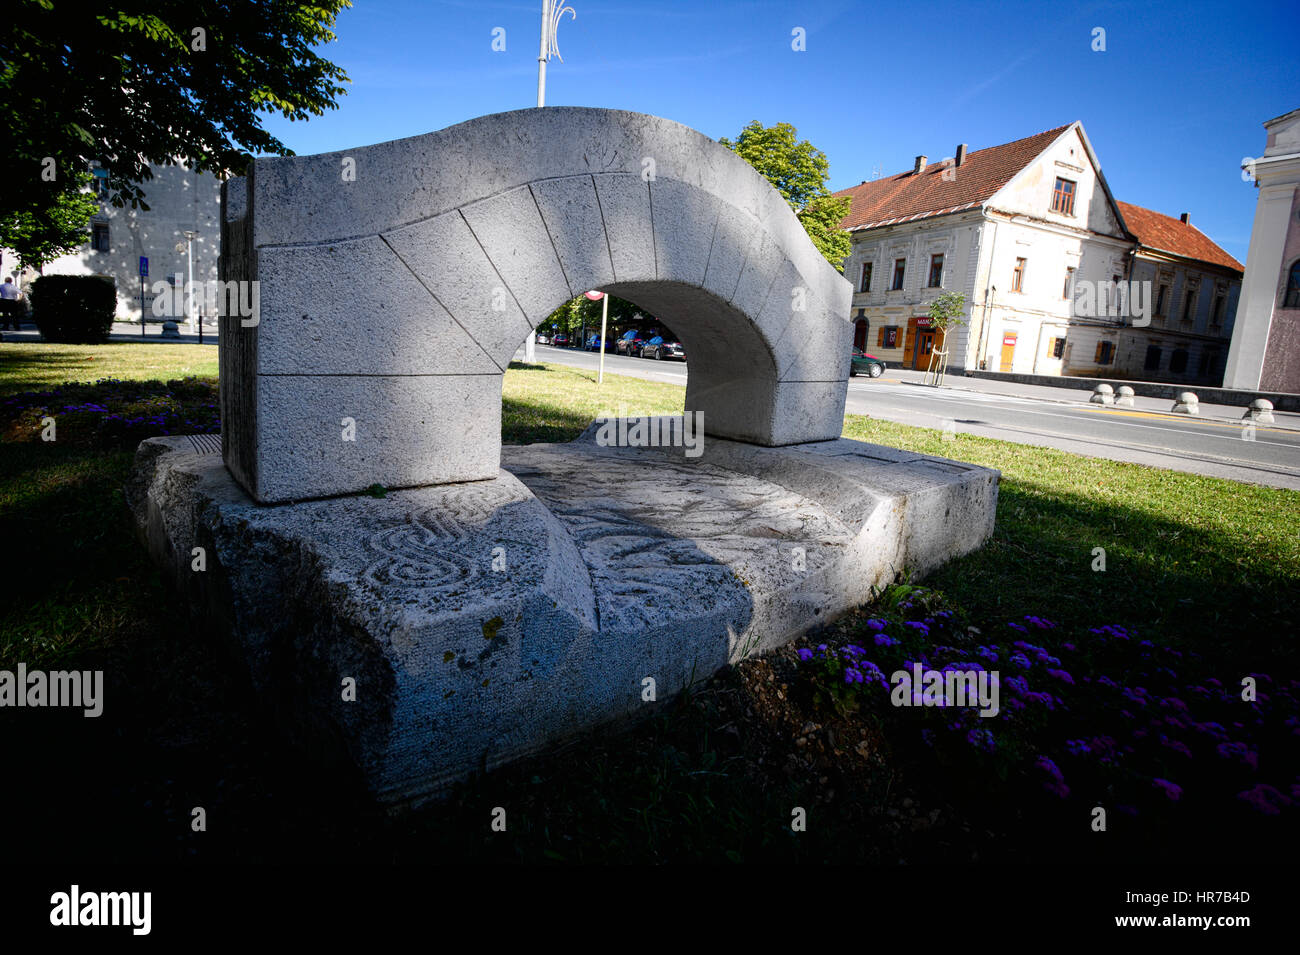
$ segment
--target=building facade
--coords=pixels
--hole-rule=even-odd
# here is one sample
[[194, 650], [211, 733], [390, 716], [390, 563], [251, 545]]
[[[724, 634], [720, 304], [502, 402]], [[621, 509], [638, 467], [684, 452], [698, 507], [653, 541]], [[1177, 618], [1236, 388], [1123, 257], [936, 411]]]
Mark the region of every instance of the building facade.
[[1300, 393], [1300, 108], [1265, 122], [1268, 140], [1263, 155], [1245, 165], [1259, 190], [1242, 295], [1229, 354], [1225, 383], [1228, 387], [1273, 392]]
[[[854, 239], [844, 273], [854, 284], [855, 345], [902, 367], [925, 369], [935, 348], [946, 346], [950, 368], [1047, 375], [1088, 375], [1196, 382], [1222, 372], [1222, 348], [1218, 365], [1204, 365], [1201, 338], [1209, 337], [1214, 314], [1225, 350], [1240, 274], [1230, 257], [1183, 220], [1175, 243], [1151, 230], [1151, 245], [1134, 235], [1109, 188], [1080, 122], [974, 153], [959, 145], [955, 156], [932, 165], [919, 155], [912, 171], [837, 192], [854, 200], [843, 225]], [[1189, 324], [1156, 325], [1151, 303], [1131, 295], [1133, 281], [1154, 281], [1171, 271], [1164, 309], [1182, 309], [1184, 289], [1195, 287]], [[940, 293], [961, 292], [967, 301], [965, 323], [943, 336], [929, 327], [928, 306]], [[1136, 207], [1127, 207], [1160, 221], [1180, 222]], [[1152, 366], [1152, 345], [1159, 349], [1159, 362]]]
[[[113, 279], [117, 292], [117, 320], [139, 321], [141, 310], [141, 257], [147, 259], [149, 274], [144, 283], [144, 304], [149, 321], [163, 320], [153, 315], [154, 285], [160, 281], [183, 286], [189, 277], [189, 253], [193, 253], [193, 279], [196, 285], [216, 279], [220, 240], [220, 181], [212, 175], [177, 166], [152, 166], [153, 178], [142, 184], [149, 209], [115, 208], [104, 199], [89, 225], [85, 245], [44, 265], [39, 274], [98, 275]], [[19, 277], [24, 289], [38, 274], [26, 269]], [[201, 313], [203, 295], [195, 293], [195, 310]], [[5, 263], [14, 263], [13, 253], [5, 250]], [[96, 189], [104, 172], [96, 168]], [[167, 316], [176, 317], [174, 308], [168, 308]], [[169, 305], [183, 296], [169, 296]], [[192, 242], [187, 241], [187, 232], [195, 234]], [[18, 274], [7, 267], [5, 274]]]

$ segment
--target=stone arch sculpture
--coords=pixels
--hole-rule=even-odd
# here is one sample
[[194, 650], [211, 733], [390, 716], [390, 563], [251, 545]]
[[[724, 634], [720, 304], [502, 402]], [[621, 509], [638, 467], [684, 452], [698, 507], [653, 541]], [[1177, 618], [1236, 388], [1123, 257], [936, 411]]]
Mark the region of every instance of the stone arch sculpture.
[[[431, 135], [323, 156], [262, 160], [226, 187], [221, 278], [258, 284], [256, 314], [221, 318], [222, 449], [209, 435], [152, 437], [141, 444], [126, 495], [148, 550], [196, 611], [193, 622], [229, 638], [280, 726], [310, 749], [337, 755], [381, 802], [419, 802], [452, 781], [538, 751], [583, 730], [647, 712], [687, 684], [747, 655], [772, 648], [866, 600], [904, 568], [918, 575], [978, 546], [991, 534], [997, 497], [996, 471], [841, 437], [850, 344], [849, 285], [818, 254], [781, 197], [737, 156], [704, 136], [664, 119], [610, 110], [551, 108], [484, 117]], [[631, 299], [671, 324], [689, 349], [688, 411], [701, 411], [708, 442], [602, 441], [603, 420], [572, 442], [500, 448], [501, 375], [525, 334], [565, 299], [594, 287]], [[379, 497], [355, 493], [375, 484], [399, 490]]]
[[[258, 315], [223, 317], [221, 331], [223, 455], [229, 470], [256, 501], [271, 503], [356, 492], [375, 484], [404, 487], [489, 479], [499, 474], [501, 377], [519, 344], [556, 306], [595, 287], [635, 302], [671, 324], [691, 355], [685, 410], [702, 412], [706, 434], [769, 447], [835, 439], [841, 432], [851, 338], [850, 285], [817, 252], [782, 196], [733, 152], [694, 130], [662, 118], [614, 110], [558, 107], [490, 115], [426, 135], [336, 153], [255, 160], [246, 177], [225, 184], [221, 274], [225, 282], [258, 282]], [[339, 440], [343, 420], [351, 420], [356, 441]]]

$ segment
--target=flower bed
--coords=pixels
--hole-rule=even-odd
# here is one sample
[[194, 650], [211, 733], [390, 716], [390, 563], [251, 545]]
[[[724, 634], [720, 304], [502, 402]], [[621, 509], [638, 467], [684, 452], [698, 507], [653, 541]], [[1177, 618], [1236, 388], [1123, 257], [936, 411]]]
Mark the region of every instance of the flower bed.
[[[1300, 804], [1300, 681], [1259, 673], [1240, 673], [1195, 651], [1154, 643], [1118, 624], [1104, 624], [1073, 633], [1038, 615], [977, 628], [928, 588], [893, 587], [871, 617], [861, 621], [841, 644], [819, 643], [797, 649], [802, 668], [814, 683], [814, 700], [841, 713], [879, 719], [896, 751], [915, 743], [947, 772], [966, 773], [974, 784], [1100, 806], [1128, 817], [1170, 816], [1193, 804], [1198, 818], [1225, 820], [1233, 816], [1294, 814]], [[891, 704], [891, 675], [919, 664], [926, 670], [988, 671], [999, 675], [1001, 709], [995, 717], [980, 717], [976, 706], [898, 706]]]
[[56, 441], [62, 444], [130, 449], [147, 437], [176, 434], [212, 434], [220, 432], [220, 417], [216, 384], [210, 380], [191, 377], [171, 381], [103, 379], [90, 383], [69, 383], [45, 391], [20, 393], [0, 399], [0, 422], [8, 441], [41, 441], [45, 419], [54, 418]]

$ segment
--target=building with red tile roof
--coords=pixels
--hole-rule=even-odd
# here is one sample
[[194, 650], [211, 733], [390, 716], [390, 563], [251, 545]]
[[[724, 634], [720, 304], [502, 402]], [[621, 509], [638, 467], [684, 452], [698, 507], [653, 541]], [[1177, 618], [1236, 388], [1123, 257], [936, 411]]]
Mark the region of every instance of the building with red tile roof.
[[[953, 156], [934, 163], [919, 155], [910, 171], [866, 181], [835, 194], [852, 200], [842, 224], [854, 240], [844, 273], [854, 284], [855, 346], [904, 367], [926, 368], [937, 350], [956, 369], [1208, 382], [1220, 377], [1243, 267], [1184, 218], [1178, 219], [1115, 200], [1081, 123], [1075, 122], [1007, 143], [974, 151], [961, 144]], [[948, 290], [965, 295], [966, 323], [943, 334], [931, 328], [928, 303]]]

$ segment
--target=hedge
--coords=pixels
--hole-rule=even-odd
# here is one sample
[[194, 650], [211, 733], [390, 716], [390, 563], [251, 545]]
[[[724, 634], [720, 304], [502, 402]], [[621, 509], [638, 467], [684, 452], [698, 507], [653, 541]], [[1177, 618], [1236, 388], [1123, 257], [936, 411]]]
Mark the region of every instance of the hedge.
[[45, 341], [61, 343], [95, 344], [107, 342], [115, 318], [117, 299], [115, 283], [112, 278], [97, 276], [50, 275], [38, 277], [31, 290], [32, 318]]

